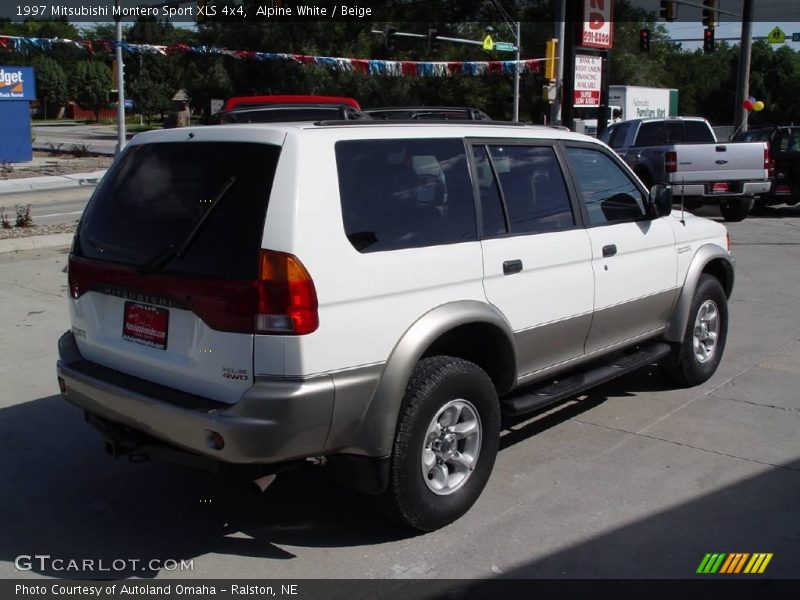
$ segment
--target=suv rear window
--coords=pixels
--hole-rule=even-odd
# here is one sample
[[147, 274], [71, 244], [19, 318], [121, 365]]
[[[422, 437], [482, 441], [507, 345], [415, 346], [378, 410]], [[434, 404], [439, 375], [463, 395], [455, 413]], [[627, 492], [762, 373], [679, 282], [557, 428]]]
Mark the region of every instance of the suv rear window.
[[181, 258], [173, 259], [163, 265], [163, 271], [236, 279], [253, 279], [257, 273], [258, 256], [269, 195], [280, 151], [280, 147], [263, 144], [222, 142], [181, 142], [177, 143], [157, 143], [129, 146], [102, 181], [84, 212], [76, 238], [75, 253], [81, 256], [135, 266], [143, 266], [151, 259], [172, 246], [176, 248], [183, 244], [217, 197], [228, 188]]
[[343, 220], [346, 234], [352, 245], [361, 253], [457, 243], [477, 239], [474, 200], [463, 139], [402, 139], [398, 140], [372, 140], [340, 141], [335, 146]]

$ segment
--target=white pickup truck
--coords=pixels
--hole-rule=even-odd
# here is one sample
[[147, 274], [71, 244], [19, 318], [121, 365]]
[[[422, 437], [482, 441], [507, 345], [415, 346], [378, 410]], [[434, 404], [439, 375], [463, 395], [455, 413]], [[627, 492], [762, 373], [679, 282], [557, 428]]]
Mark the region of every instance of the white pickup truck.
[[687, 208], [696, 208], [703, 204], [718, 205], [724, 219], [728, 221], [742, 221], [753, 207], [754, 197], [769, 193], [772, 162], [768, 145], [764, 142], [732, 143], [719, 143], [706, 119], [690, 117], [674, 117], [663, 119], [655, 118], [630, 120], [617, 123], [605, 130], [601, 139], [610, 145], [631, 167], [647, 187], [657, 183], [672, 185], [676, 200], [682, 198]]

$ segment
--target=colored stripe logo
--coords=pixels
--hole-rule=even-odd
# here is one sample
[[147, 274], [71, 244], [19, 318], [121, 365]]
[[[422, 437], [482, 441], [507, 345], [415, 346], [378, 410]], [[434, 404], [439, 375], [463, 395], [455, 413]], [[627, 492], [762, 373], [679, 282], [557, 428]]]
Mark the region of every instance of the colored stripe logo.
[[706, 553], [696, 571], [699, 574], [762, 574], [773, 557], [773, 553]]

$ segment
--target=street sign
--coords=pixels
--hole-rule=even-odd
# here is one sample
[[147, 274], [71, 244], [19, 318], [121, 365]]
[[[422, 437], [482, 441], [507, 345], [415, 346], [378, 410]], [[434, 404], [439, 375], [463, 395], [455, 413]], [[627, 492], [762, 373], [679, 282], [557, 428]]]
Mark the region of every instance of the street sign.
[[124, 101], [124, 108], [129, 109], [133, 109], [133, 100], [130, 98], [125, 98]]
[[792, 42], [800, 42], [800, 33], [793, 33], [792, 36]]
[[613, 2], [600, 0], [583, 0], [583, 20], [579, 45], [583, 46], [610, 50], [613, 45]]
[[505, 42], [494, 42], [494, 50], [499, 51], [512, 52], [516, 51], [516, 47], [513, 43]]
[[494, 43], [490, 35], [488, 35], [484, 38], [483, 43], [483, 50], [488, 51], [492, 51], [494, 48]]
[[777, 26], [768, 33], [767, 40], [770, 44], [781, 44], [785, 43], [786, 39], [786, 34]]
[[574, 89], [573, 106], [578, 107], [595, 107], [600, 105], [603, 58], [595, 56], [577, 54], [575, 58]]

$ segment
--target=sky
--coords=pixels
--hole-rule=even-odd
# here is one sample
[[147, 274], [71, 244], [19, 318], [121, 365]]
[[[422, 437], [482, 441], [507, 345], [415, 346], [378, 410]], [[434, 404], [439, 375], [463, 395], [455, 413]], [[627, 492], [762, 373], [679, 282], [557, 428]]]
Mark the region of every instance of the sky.
[[[703, 26], [701, 22], [684, 22], [664, 23], [672, 39], [696, 38], [698, 42], [683, 42], [682, 47], [687, 50], [692, 50], [702, 46]], [[787, 36], [786, 44], [793, 49], [800, 51], [800, 42], [791, 42], [792, 33], [800, 33], [800, 21], [794, 22], [774, 22], [754, 22], [752, 28], [752, 34], [754, 38], [761, 36], [765, 37], [777, 25]], [[728, 44], [736, 44], [740, 38], [741, 24], [737, 22], [721, 22], [717, 27], [715, 33], [715, 39], [719, 41], [723, 38], [736, 38]], [[773, 48], [779, 48], [776, 44]]]

